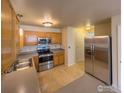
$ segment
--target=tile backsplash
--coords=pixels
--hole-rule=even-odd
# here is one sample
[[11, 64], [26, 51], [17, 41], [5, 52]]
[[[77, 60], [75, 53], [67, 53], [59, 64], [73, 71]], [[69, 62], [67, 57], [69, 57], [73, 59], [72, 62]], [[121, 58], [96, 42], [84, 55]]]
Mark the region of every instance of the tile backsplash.
[[56, 49], [61, 48], [61, 44], [53, 44], [49, 45], [50, 47], [50, 49]]
[[[21, 53], [26, 52], [32, 52], [37, 50], [37, 45], [33, 46], [25, 46], [21, 49], [20, 50]], [[60, 44], [50, 44], [49, 47], [50, 45], [50, 49], [57, 49], [62, 48], [62, 45]]]
[[37, 45], [33, 46], [25, 46], [20, 50], [21, 54], [23, 52], [30, 52], [38, 50], [37, 49]]

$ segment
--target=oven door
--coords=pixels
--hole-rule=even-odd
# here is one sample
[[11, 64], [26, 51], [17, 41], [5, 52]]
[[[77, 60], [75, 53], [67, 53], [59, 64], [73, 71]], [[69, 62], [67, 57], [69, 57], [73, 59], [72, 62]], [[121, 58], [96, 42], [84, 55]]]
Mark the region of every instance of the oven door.
[[53, 54], [45, 54], [43, 55], [39, 55], [39, 63], [43, 63], [49, 61], [53, 61]]
[[53, 61], [46, 61], [48, 62], [40, 63], [39, 66], [39, 71], [43, 71], [53, 68]]
[[39, 55], [39, 71], [42, 71], [53, 68], [53, 54], [47, 54], [43, 55]]

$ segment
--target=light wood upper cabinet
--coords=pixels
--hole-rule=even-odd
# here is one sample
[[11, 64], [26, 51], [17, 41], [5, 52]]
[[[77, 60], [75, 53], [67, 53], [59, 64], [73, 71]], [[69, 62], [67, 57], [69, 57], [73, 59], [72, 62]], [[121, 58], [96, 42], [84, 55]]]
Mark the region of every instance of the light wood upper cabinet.
[[52, 43], [57, 44], [61, 44], [62, 43], [62, 39], [60, 38], [62, 38], [62, 34], [60, 33], [53, 33], [51, 34], [52, 38]]
[[46, 32], [45, 37], [47, 38], [51, 38], [52, 40], [52, 32]]
[[2, 9], [1, 16], [2, 14], [1, 19], [1, 42], [2, 44], [1, 49], [2, 61], [1, 59], [2, 63], [1, 61], [2, 67], [2, 72], [6, 71], [10, 66], [16, 59], [16, 57], [18, 45], [16, 42], [17, 39], [19, 38], [17, 38], [19, 34], [18, 33], [18, 25], [16, 17], [16, 14], [11, 5], [9, 1], [10, 0], [4, 0], [0, 1], [2, 2], [1, 6], [2, 4], [1, 11]]
[[16, 16], [15, 20], [16, 18], [16, 24], [15, 29], [16, 41], [15, 39], [16, 43], [16, 47], [17, 53], [19, 51], [20, 47], [20, 38], [19, 25], [19, 21]]
[[38, 41], [37, 43], [37, 39], [38, 37], [43, 38], [51, 38], [52, 43], [57, 44], [61, 44], [62, 42], [62, 34], [61, 33], [51, 32], [45, 32], [31, 31], [24, 31], [24, 45], [37, 45]]
[[31, 31], [24, 31], [24, 45], [37, 45], [37, 35], [39, 35], [39, 33]]
[[46, 38], [46, 32], [38, 32], [34, 32], [34, 35], [36, 33], [37, 37], [44, 38]]

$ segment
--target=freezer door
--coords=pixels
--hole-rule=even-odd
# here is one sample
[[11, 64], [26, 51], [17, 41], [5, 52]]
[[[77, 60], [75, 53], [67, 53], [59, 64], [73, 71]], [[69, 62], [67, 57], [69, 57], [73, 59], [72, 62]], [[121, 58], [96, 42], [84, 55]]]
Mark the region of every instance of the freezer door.
[[111, 83], [111, 58], [110, 54], [111, 56], [110, 49], [110, 37], [106, 36], [98, 36], [94, 38], [94, 76], [98, 78], [106, 83], [110, 85]]
[[89, 38], [85, 38], [85, 72], [86, 72], [93, 75], [93, 62], [92, 49], [92, 45], [93, 39]]

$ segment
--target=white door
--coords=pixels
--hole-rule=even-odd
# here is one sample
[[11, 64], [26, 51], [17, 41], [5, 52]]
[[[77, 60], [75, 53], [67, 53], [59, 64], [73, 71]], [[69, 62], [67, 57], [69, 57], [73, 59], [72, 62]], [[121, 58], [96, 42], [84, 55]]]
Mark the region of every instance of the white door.
[[68, 66], [75, 64], [75, 59], [76, 61], [75, 54], [75, 29], [71, 27], [68, 27], [67, 32], [67, 44], [68, 58]]

